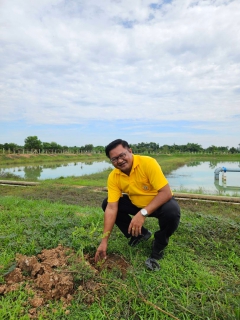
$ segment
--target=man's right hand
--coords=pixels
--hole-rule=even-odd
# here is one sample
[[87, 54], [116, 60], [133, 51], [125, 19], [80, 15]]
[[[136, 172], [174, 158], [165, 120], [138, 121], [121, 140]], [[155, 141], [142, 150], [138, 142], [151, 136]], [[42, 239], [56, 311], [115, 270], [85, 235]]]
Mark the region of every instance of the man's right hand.
[[107, 257], [106, 253], [107, 251], [107, 242], [101, 242], [101, 243], [98, 248], [95, 255], [95, 262], [97, 262], [101, 260], [105, 260]]

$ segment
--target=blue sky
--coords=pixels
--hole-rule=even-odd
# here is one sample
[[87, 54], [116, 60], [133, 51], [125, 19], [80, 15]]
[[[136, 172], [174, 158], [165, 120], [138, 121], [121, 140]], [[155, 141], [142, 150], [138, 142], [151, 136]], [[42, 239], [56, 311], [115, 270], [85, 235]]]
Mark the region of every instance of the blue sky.
[[96, 146], [105, 145], [117, 138], [123, 138], [131, 143], [154, 142], [161, 144], [185, 144], [189, 142], [198, 143], [205, 147], [212, 145], [238, 147], [240, 140], [240, 0], [207, 0], [203, 1], [189, 0], [156, 1], [140, 0], [105, 0], [101, 1], [91, 0], [40, 0], [1, 0], [0, 8], [0, 143], [11, 142], [23, 145], [26, 137], [36, 135], [43, 142], [56, 142], [62, 145], [79, 146], [91, 143]]

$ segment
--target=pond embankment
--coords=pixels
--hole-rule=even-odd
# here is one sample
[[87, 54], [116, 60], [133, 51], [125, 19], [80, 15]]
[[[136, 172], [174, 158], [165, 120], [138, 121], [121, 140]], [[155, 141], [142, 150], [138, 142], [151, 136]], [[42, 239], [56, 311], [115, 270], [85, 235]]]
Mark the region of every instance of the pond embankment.
[[36, 182], [22, 181], [18, 181], [4, 180], [0, 180], [0, 184], [7, 185], [14, 185], [18, 186], [16, 185], [25, 186], [35, 186], [40, 184], [40, 182]]
[[76, 161], [99, 160], [104, 159], [106, 158], [105, 154], [93, 154], [89, 153], [79, 154], [60, 154], [54, 153], [52, 154], [0, 154], [0, 164], [6, 165], [13, 164], [41, 163], [50, 162], [65, 162]]
[[[192, 200], [209, 201], [226, 202], [240, 204], [240, 198], [238, 197], [223, 196], [213, 195], [200, 194], [182, 193], [174, 192], [174, 196], [176, 199], [187, 200]], [[20, 181], [3, 180], [0, 180], [0, 184], [2, 185], [17, 186], [38, 186], [42, 183], [38, 182]], [[102, 187], [97, 189], [97, 191], [106, 191], [107, 193], [107, 187]], [[79, 186], [73, 185], [68, 187], [78, 188], [83, 187], [83, 188], [86, 186]]]

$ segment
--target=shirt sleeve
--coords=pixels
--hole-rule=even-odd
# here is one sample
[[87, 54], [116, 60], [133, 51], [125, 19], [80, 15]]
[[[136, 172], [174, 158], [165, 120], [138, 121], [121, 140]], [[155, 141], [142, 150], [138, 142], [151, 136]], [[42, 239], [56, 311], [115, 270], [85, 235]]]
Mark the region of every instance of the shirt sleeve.
[[118, 181], [117, 176], [114, 172], [113, 170], [109, 175], [107, 183], [108, 193], [108, 202], [117, 202], [122, 195], [122, 192], [119, 187], [117, 181]]

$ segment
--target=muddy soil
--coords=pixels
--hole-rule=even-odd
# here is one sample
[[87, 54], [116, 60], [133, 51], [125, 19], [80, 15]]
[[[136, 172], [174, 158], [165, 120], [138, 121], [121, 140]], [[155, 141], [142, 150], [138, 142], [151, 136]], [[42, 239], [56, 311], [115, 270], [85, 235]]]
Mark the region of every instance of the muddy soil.
[[104, 294], [104, 289], [106, 285], [101, 283], [100, 277], [102, 270], [110, 270], [117, 269], [119, 274], [123, 279], [126, 275], [127, 269], [129, 265], [123, 258], [117, 255], [110, 255], [102, 264], [96, 265], [93, 258], [86, 255], [81, 258], [75, 254], [74, 250], [59, 245], [57, 248], [46, 250], [45, 248], [41, 253], [36, 256], [28, 256], [16, 254], [16, 261], [15, 268], [5, 275], [5, 283], [0, 286], [0, 295], [5, 295], [12, 291], [18, 290], [23, 285], [29, 294], [29, 307], [28, 314], [30, 318], [37, 319], [39, 310], [47, 304], [49, 300], [62, 300], [64, 309], [70, 305], [74, 295], [80, 292], [85, 296], [84, 303], [91, 304], [99, 297]]

